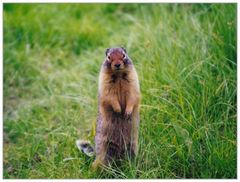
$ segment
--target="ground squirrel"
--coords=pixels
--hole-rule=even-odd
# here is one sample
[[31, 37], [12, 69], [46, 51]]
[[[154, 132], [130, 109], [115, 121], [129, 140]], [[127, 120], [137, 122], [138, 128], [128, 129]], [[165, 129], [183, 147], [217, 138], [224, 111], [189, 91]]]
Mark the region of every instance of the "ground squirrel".
[[[106, 57], [101, 67], [98, 86], [98, 114], [95, 141], [95, 150], [96, 158], [92, 166], [95, 169], [103, 165], [105, 165], [112, 160], [118, 160], [123, 158], [128, 153], [132, 158], [137, 154], [138, 146], [139, 109], [140, 93], [139, 83], [137, 73], [130, 58], [127, 54], [126, 50], [122, 47], [118, 47], [116, 48], [110, 48], [105, 50]], [[77, 144], [78, 148], [91, 157], [92, 153], [91, 146], [87, 141], [78, 141]], [[85, 151], [90, 151], [89, 154]]]

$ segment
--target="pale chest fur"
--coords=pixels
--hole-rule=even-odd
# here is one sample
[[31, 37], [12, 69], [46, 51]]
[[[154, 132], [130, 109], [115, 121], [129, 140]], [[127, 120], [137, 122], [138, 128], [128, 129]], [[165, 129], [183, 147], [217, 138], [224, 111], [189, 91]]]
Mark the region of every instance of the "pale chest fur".
[[139, 89], [138, 78], [135, 69], [133, 68], [132, 70], [126, 73], [127, 72], [123, 72], [115, 73], [111, 74], [102, 72], [100, 75], [99, 80], [99, 88], [100, 98], [102, 97], [112, 99], [117, 99], [120, 104], [122, 109], [124, 109], [126, 105], [126, 101], [127, 97], [130, 93], [134, 93], [138, 94], [139, 93]]

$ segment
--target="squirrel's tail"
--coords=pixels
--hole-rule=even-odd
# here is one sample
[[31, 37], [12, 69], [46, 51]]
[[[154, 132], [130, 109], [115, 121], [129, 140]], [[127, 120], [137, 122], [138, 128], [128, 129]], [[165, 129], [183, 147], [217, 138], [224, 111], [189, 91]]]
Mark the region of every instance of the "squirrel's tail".
[[90, 141], [82, 140], [76, 140], [76, 145], [78, 149], [88, 156], [91, 157], [95, 155], [94, 147], [91, 145]]

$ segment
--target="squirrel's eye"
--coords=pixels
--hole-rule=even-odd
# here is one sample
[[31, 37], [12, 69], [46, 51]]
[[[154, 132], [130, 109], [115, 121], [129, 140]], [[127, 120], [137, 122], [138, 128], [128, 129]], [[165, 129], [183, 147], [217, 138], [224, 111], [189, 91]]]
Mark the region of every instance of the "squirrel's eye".
[[108, 56], [107, 57], [110, 61], [110, 56]]
[[122, 57], [125, 58], [125, 54], [124, 53]]

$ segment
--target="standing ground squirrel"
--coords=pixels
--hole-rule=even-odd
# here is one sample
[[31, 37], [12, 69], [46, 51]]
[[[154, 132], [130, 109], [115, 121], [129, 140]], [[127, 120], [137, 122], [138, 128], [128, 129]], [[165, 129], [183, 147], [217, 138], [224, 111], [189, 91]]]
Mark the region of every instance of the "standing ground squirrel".
[[106, 164], [113, 159], [120, 160], [127, 154], [134, 157], [137, 153], [138, 147], [138, 138], [139, 116], [140, 88], [137, 73], [130, 58], [129, 58], [125, 49], [121, 47], [117, 48], [110, 48], [106, 50], [106, 57], [100, 71], [98, 87], [98, 112], [97, 125], [95, 139], [95, 146], [96, 158], [93, 164], [93, 168], [96, 168], [103, 164]]
[[77, 140], [76, 143], [78, 149], [90, 157], [96, 154], [96, 158], [92, 166], [95, 170], [102, 165], [106, 164], [112, 160], [120, 160], [127, 154], [133, 157], [137, 154], [138, 146], [139, 109], [140, 95], [139, 83], [137, 74], [132, 62], [128, 56], [125, 49], [121, 47], [117, 48], [110, 48], [106, 50], [106, 58], [102, 65], [99, 77], [98, 96], [98, 114], [95, 141], [95, 150], [92, 146], [89, 141], [81, 140]]

